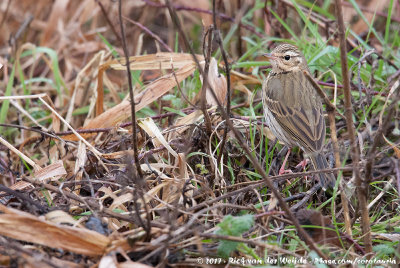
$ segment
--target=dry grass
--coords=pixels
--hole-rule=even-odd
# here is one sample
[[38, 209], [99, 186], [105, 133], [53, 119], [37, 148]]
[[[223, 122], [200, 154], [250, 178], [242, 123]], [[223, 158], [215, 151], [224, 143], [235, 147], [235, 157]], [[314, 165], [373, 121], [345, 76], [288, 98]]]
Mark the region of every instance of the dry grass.
[[[223, 52], [216, 41], [209, 45], [204, 34], [213, 23], [211, 1], [173, 1], [182, 26], [202, 68], [211, 70], [205, 75], [200, 72], [182, 36], [174, 25], [166, 5], [148, 0], [123, 1], [122, 15], [125, 27], [125, 38], [120, 31], [117, 2], [100, 0], [68, 1], [10, 1], [0, 2], [1, 34], [0, 62], [3, 66], [0, 75], [0, 263], [5, 266], [79, 267], [83, 266], [182, 267], [212, 265], [234, 267], [267, 264], [296, 267], [300, 265], [287, 263], [289, 258], [305, 266], [320, 258], [299, 233], [251, 161], [255, 156], [320, 251], [331, 260], [362, 264], [371, 258], [382, 262], [382, 266], [400, 263], [399, 212], [400, 173], [399, 124], [399, 32], [400, 4], [395, 1], [383, 1], [375, 17], [371, 13], [377, 2], [350, 1], [344, 5], [344, 22], [351, 22], [347, 38], [353, 120], [356, 133], [354, 137], [360, 150], [358, 166], [364, 188], [354, 186], [352, 161], [349, 155], [350, 141], [344, 118], [344, 105], [336, 23], [332, 22], [334, 10], [329, 1], [317, 1], [311, 13], [312, 2], [283, 0], [277, 8], [269, 0], [264, 10], [264, 0], [217, 1], [217, 22], [222, 34]], [[305, 53], [315, 78], [333, 104], [328, 107], [329, 117], [326, 153], [335, 167], [324, 172], [333, 172], [340, 179], [333, 191], [321, 191], [312, 176], [317, 172], [295, 168], [304, 156], [297, 148], [290, 154], [288, 167], [295, 173], [277, 176], [285, 152], [263, 122], [260, 85], [270, 67], [261, 56], [276, 43], [289, 40]], [[226, 128], [226, 123], [209, 90], [214, 89], [220, 103], [226, 105], [227, 83], [223, 51], [227, 52], [230, 68], [231, 122], [251, 151], [251, 156], [243, 149], [233, 131]], [[372, 240], [372, 252], [365, 246], [360, 205], [353, 191], [361, 191], [368, 205]], [[130, 61], [137, 125], [133, 134], [126, 68], [122, 42], [126, 38]], [[132, 135], [136, 135], [141, 176], [137, 172], [132, 147]]]

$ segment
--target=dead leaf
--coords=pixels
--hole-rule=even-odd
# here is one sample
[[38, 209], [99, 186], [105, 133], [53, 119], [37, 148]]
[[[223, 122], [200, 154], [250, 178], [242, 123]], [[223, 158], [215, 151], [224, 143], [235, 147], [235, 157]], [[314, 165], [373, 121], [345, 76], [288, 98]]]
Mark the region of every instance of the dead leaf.
[[72, 216], [64, 211], [60, 210], [55, 210], [50, 212], [45, 215], [46, 220], [47, 220], [53, 223], [60, 224], [69, 224], [72, 226], [76, 226], [78, 223]]
[[[166, 93], [172, 88], [177, 85], [174, 76], [171, 74], [169, 74], [164, 76], [149, 84], [143, 92], [135, 96], [136, 107], [136, 112], [140, 110], [146, 106]], [[126, 100], [120, 103], [112, 108], [101, 114], [89, 122], [83, 129], [97, 128], [112, 127], [123, 121], [131, 116], [131, 111], [130, 102]], [[178, 82], [182, 81], [194, 72], [196, 66], [192, 63], [187, 65], [175, 72]], [[64, 136], [64, 140], [77, 140], [75, 135]], [[86, 137], [90, 136], [90, 134], [82, 134], [82, 136]]]
[[[210, 63], [208, 75], [208, 79], [209, 85], [210, 87], [207, 88], [206, 95], [206, 100], [208, 105], [212, 106], [216, 106], [217, 102], [214, 98], [213, 93], [212, 95], [211, 89], [213, 89], [216, 96], [218, 100], [222, 105], [226, 105], [227, 86], [227, 82], [225, 77], [221, 74], [220, 74], [218, 70], [218, 66], [217, 62], [215, 58], [211, 58]], [[203, 78], [201, 75], [201, 80], [203, 84]]]
[[397, 158], [400, 159], [400, 150], [397, 146], [396, 148], [396, 144], [394, 144], [390, 141], [383, 135], [384, 140], [389, 144], [394, 151]]
[[138, 120], [138, 122], [139, 126], [151, 137], [154, 145], [156, 147], [163, 145], [168, 151], [170, 153], [176, 158], [178, 158], [178, 154], [174, 151], [166, 140], [157, 126], [151, 118], [146, 118]]
[[47, 166], [46, 167], [39, 170], [34, 173], [34, 176], [36, 180], [42, 181], [46, 179], [54, 177], [57, 178], [60, 176], [67, 174], [67, 173], [63, 165], [63, 161], [61, 160]]
[[72, 252], [89, 256], [96, 256], [103, 255], [111, 242], [109, 238], [94, 231], [86, 229], [73, 227], [63, 226], [44, 221], [28, 213], [0, 205], [0, 210], [3, 214], [0, 214], [0, 235], [6, 236], [15, 239], [47, 246], [53, 248], [57, 248]]
[[[194, 64], [193, 58], [191, 54], [185, 53], [178, 53], [158, 52], [160, 53], [146, 55], [134, 56], [129, 57], [130, 67], [131, 70], [160, 70], [171, 69], [171, 60], [173, 63], [175, 69], [181, 68], [189, 64]], [[105, 63], [100, 68], [106, 69], [109, 67], [116, 70], [126, 71], [126, 61], [124, 57], [120, 59], [116, 59]], [[204, 57], [200, 55], [196, 55], [196, 56], [200, 63], [204, 61]]]

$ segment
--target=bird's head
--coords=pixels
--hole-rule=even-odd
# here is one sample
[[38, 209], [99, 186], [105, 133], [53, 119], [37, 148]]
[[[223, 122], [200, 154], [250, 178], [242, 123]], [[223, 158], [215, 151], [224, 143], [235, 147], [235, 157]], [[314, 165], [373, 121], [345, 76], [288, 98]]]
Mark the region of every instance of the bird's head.
[[263, 55], [269, 59], [272, 66], [272, 72], [275, 73], [291, 72], [298, 71], [308, 70], [307, 62], [304, 56], [297, 47], [289, 44], [282, 44], [274, 48], [271, 53], [265, 54]]

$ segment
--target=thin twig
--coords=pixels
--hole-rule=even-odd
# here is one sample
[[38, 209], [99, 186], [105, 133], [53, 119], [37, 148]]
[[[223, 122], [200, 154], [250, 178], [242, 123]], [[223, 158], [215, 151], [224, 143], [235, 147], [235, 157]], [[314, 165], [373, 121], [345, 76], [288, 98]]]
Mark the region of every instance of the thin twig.
[[178, 80], [176, 76], [176, 74], [174, 70], [173, 62], [171, 60], [171, 71], [173, 75], [178, 89], [181, 94], [181, 95], [190, 106], [191, 106], [196, 110], [200, 109], [196, 106], [196, 105], [191, 102], [183, 91]]
[[301, 200], [293, 206], [291, 207], [292, 211], [296, 211], [306, 203], [314, 193], [316, 193], [320, 188], [321, 190], [322, 186], [320, 183], [317, 183], [310, 189], [305, 193], [305, 195], [302, 200]]
[[[208, 78], [210, 62], [211, 58], [212, 42], [212, 33], [213, 29], [211, 26], [209, 30], [207, 30], [205, 38], [204, 37], [204, 42], [206, 41], [206, 37], [208, 37], [207, 41], [207, 45], [203, 45], [207, 49], [204, 53], [205, 59], [205, 65], [203, 73], [203, 83], [201, 91], [201, 95], [200, 106], [201, 110], [203, 113], [205, 121], [206, 131], [209, 136], [212, 132], [211, 127], [211, 122], [207, 109], [206, 93], [208, 89], [209, 84], [208, 83]], [[178, 21], [178, 18], [175, 19]]]
[[[4, 123], [0, 123], [0, 127], [5, 127], [22, 129], [34, 132], [40, 133], [41, 135], [56, 139], [60, 140], [61, 142], [65, 142], [65, 141], [58, 137], [57, 134], [52, 133], [41, 130], [37, 128], [21, 126], [22, 125], [8, 124]], [[70, 132], [71, 135], [72, 133], [72, 131], [68, 131]]]
[[[221, 235], [213, 233], [199, 233], [198, 235], [202, 237], [216, 239], [223, 240], [234, 241], [244, 243], [253, 246], [257, 246], [262, 248], [267, 249], [271, 247], [272, 246], [268, 244], [263, 242], [255, 241], [251, 240], [247, 238], [236, 237], [236, 236]], [[294, 253], [286, 250], [281, 249], [283, 250], [282, 251], [288, 254], [292, 254]]]
[[341, 114], [340, 111], [337, 110], [336, 106], [331, 103], [329, 99], [325, 93], [318, 84], [308, 72], [309, 71], [303, 71], [306, 77], [316, 90], [318, 94], [323, 100], [327, 107], [327, 112], [332, 111], [336, 111], [339, 116], [343, 119], [345, 119], [344, 115]]
[[[0, 124], [0, 126], [4, 127], [8, 127], [24, 129], [40, 133], [47, 136], [54, 138], [58, 138], [55, 136], [65, 136], [74, 134], [74, 131], [65, 131], [53, 133], [54, 132], [47, 132], [41, 131], [37, 129], [13, 124]], [[100, 128], [80, 129], [76, 129], [75, 132], [82, 134], [88, 134], [95, 133], [108, 132], [116, 128], [114, 127], [108, 127], [106, 128]], [[175, 112], [169, 112], [161, 114], [153, 116], [149, 118], [155, 119], [159, 119], [172, 116], [176, 116], [178, 114]], [[179, 110], [182, 112], [187, 114], [193, 112], [193, 107], [189, 107]], [[248, 106], [248, 103], [245, 102], [234, 106], [230, 109], [235, 109]], [[120, 128], [124, 128], [132, 125], [132, 122], [127, 122], [119, 125]], [[244, 117], [238, 116], [234, 116], [232, 117], [244, 120], [249, 121], [249, 119]], [[254, 99], [253, 103], [257, 103], [261, 101], [260, 97], [259, 99]], [[257, 121], [257, 123], [262, 125], [261, 121]]]
[[353, 167], [353, 174], [355, 177], [355, 181], [360, 210], [361, 208], [361, 225], [364, 238], [365, 248], [367, 253], [372, 253], [371, 229], [367, 204], [368, 182], [362, 180], [359, 167], [360, 155], [359, 147], [357, 146], [355, 129], [352, 117], [353, 110], [351, 100], [351, 95], [349, 75], [347, 59], [347, 47], [345, 33], [345, 29], [342, 10], [342, 0], [335, 0], [335, 6], [338, 25], [338, 33], [340, 41], [341, 71], [342, 70], [345, 111], [347, 129], [351, 145], [351, 155]]
[[[227, 57], [226, 52], [224, 48], [221, 36], [221, 33], [217, 26], [216, 19], [216, 0], [213, 0], [213, 12], [214, 34], [214, 38], [216, 42], [219, 46], [221, 53], [225, 66], [226, 79], [227, 83], [226, 106], [226, 114], [228, 115], [228, 119], [226, 120], [230, 120], [231, 104], [231, 91], [230, 66]], [[227, 138], [228, 128], [228, 124], [225, 123], [224, 131], [223, 136], [220, 147], [220, 151], [217, 158], [217, 164], [220, 163], [222, 167], [224, 163], [221, 163], [222, 156], [224, 152], [224, 148]], [[241, 40], [237, 41], [241, 42]]]
[[127, 72], [130, 98], [131, 106], [132, 128], [132, 144], [136, 169], [140, 178], [143, 178], [143, 173], [141, 169], [138, 157], [137, 136], [136, 128], [137, 130], [136, 118], [135, 101], [134, 94], [132, 86], [132, 78], [131, 74], [129, 58], [126, 42], [125, 32], [122, 19], [122, 0], [119, 0], [118, 11], [119, 16], [122, 39], [122, 43], [125, 56]]
[[95, 0], [98, 4], [99, 5], [103, 15], [111, 29], [114, 34], [117, 38], [120, 43], [122, 44], [122, 39], [120, 35], [117, 31], [115, 27], [111, 21], [103, 5], [100, 0]]
[[399, 164], [400, 160], [394, 160], [395, 162], [395, 166], [394, 170], [395, 168], [396, 179], [397, 191], [400, 192], [400, 171]]
[[[343, 88], [343, 86], [342, 84], [338, 84], [336, 85], [332, 83], [322, 81], [318, 81], [317, 83], [322, 86], [332, 87], [330, 88], [332, 88], [336, 86], [338, 88]], [[372, 91], [374, 90], [368, 90], [369, 94], [371, 94], [375, 96], [378, 95], [385, 96], [388, 95], [384, 92]], [[361, 88], [361, 90], [363, 93], [367, 93], [367, 89], [365, 88]], [[353, 87], [350, 88], [353, 90], [355, 90], [355, 88]]]
[[146, 27], [140, 23], [130, 19], [124, 16], [123, 17], [124, 19], [128, 21], [137, 26], [152, 37], [154, 39], [162, 45], [167, 51], [172, 52], [174, 51], [160, 38], [160, 37], [155, 34], [150, 30]]
[[21, 25], [18, 29], [16, 33], [10, 37], [9, 42], [10, 46], [14, 46], [15, 45], [17, 40], [19, 39], [21, 35], [28, 27], [33, 20], [34, 18], [30, 13], [25, 19]]
[[2, 194], [7, 193], [8, 195], [12, 195], [17, 198], [21, 200], [21, 203], [23, 203], [26, 205], [32, 205], [36, 207], [41, 213], [45, 213], [49, 212], [50, 209], [48, 207], [44, 206], [39, 202], [30, 198], [30, 196], [20, 192], [21, 191], [16, 191], [5, 186], [1, 184], [0, 185], [0, 191]]

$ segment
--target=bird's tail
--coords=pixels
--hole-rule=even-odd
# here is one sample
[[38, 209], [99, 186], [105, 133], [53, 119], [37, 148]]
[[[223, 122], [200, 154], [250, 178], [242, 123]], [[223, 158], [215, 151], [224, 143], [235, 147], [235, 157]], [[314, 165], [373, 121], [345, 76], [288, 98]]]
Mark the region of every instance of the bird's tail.
[[[336, 180], [336, 179], [333, 173], [320, 173], [318, 174], [322, 188], [325, 190], [328, 188], [332, 188], [335, 186]], [[310, 156], [313, 165], [315, 170], [329, 169], [329, 165], [325, 157], [320, 153]]]

